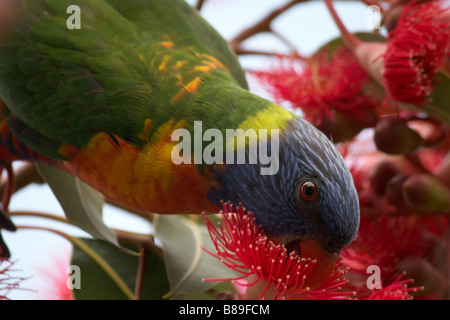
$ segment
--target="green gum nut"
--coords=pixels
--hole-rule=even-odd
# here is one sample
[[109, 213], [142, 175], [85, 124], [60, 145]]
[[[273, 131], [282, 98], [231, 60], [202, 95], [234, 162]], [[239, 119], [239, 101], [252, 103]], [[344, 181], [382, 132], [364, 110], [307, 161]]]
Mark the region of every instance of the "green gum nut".
[[410, 176], [406, 179], [402, 186], [402, 192], [404, 201], [411, 207], [419, 211], [442, 213], [450, 213], [450, 190], [437, 179], [433, 176], [428, 174], [421, 173]]
[[386, 186], [385, 194], [386, 198], [390, 203], [398, 208], [405, 208], [407, 205], [404, 201], [402, 193], [402, 188], [403, 184], [408, 178], [408, 176], [404, 174], [400, 173], [391, 178], [388, 182]]

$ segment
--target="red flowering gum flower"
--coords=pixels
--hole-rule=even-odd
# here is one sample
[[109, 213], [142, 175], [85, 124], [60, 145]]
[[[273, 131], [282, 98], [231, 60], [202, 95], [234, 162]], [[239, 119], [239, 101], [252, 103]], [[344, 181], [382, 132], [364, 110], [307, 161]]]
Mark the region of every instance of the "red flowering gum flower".
[[412, 279], [402, 280], [400, 279], [405, 275], [403, 273], [395, 279], [392, 283], [387, 286], [380, 289], [373, 289], [371, 294], [367, 300], [411, 300], [414, 298], [411, 294], [423, 289], [424, 288], [418, 287], [408, 287], [408, 285], [414, 281]]
[[433, 89], [435, 75], [443, 65], [445, 56], [450, 53], [450, 12], [448, 8], [444, 8], [439, 1], [433, 1], [420, 4], [414, 1], [405, 6], [396, 28], [389, 33], [387, 41], [388, 45], [384, 60], [382, 77], [388, 96], [392, 99], [413, 104], [422, 105], [426, 102]]
[[11, 291], [19, 288], [20, 282], [24, 280], [24, 278], [16, 277], [11, 276], [11, 272], [17, 271], [10, 268], [15, 264], [4, 258], [0, 258], [0, 300], [8, 300], [7, 294]]
[[240, 285], [249, 287], [254, 286], [262, 289], [258, 291], [260, 299], [266, 298], [283, 299], [338, 299], [345, 298], [353, 294], [353, 292], [340, 292], [340, 288], [346, 281], [339, 277], [347, 271], [338, 270], [333, 273], [330, 278], [316, 288], [312, 289], [308, 286], [308, 277], [313, 271], [317, 261], [309, 258], [302, 258], [293, 251], [289, 253], [283, 244], [276, 244], [265, 235], [261, 227], [256, 226], [254, 217], [252, 213], [246, 213], [242, 206], [237, 207], [234, 214], [232, 204], [223, 203], [223, 219], [218, 224], [218, 228], [212, 223], [208, 216], [202, 215], [216, 249], [216, 253], [207, 252], [219, 259], [225, 265], [242, 274], [236, 278], [226, 279], [204, 279], [208, 281], [238, 281], [248, 277], [249, 283], [237, 283]]
[[[433, 226], [432, 220], [413, 216], [403, 216], [393, 217], [385, 214], [374, 220], [362, 216], [359, 232], [355, 241], [348, 247], [342, 251], [341, 256], [345, 265], [351, 268], [353, 272], [359, 271], [364, 274], [367, 274], [365, 268], [369, 265], [378, 265], [382, 269], [385, 283], [394, 281], [392, 277], [397, 273], [397, 262], [404, 257], [411, 256], [425, 256], [433, 245], [433, 241], [427, 239], [426, 235], [432, 230]], [[365, 267], [359, 270], [358, 265]]]
[[365, 93], [363, 87], [369, 82], [369, 77], [360, 65], [354, 54], [348, 48], [337, 48], [330, 53], [328, 50], [321, 51], [306, 61], [299, 61], [294, 58], [289, 58], [280, 59], [271, 71], [256, 71], [252, 73], [260, 83], [262, 83], [278, 102], [288, 101], [295, 108], [300, 108], [304, 113], [305, 118], [311, 122], [320, 124], [324, 116], [331, 118], [335, 111], [343, 113], [355, 120], [364, 121], [371, 119], [373, 109], [380, 105], [381, 100]]
[[[394, 288], [400, 289], [399, 285], [406, 285], [413, 280], [403, 281], [394, 285], [400, 280], [399, 273], [400, 268], [399, 262], [408, 257], [424, 257], [429, 253], [435, 242], [431, 238], [430, 234], [440, 235], [440, 231], [435, 228], [438, 222], [431, 219], [414, 216], [404, 216], [392, 217], [388, 215], [384, 215], [374, 220], [362, 217], [359, 232], [355, 241], [341, 252], [341, 260], [343, 265], [350, 268], [348, 275], [349, 282], [344, 286], [348, 290], [354, 290], [357, 294], [358, 299], [372, 299], [376, 291], [370, 291], [366, 283], [368, 275], [367, 268], [372, 265], [378, 266], [380, 270], [380, 279], [384, 292], [377, 293], [376, 297], [380, 298], [383, 294], [387, 294], [384, 299], [393, 299]], [[405, 294], [417, 291], [421, 288], [408, 288]]]

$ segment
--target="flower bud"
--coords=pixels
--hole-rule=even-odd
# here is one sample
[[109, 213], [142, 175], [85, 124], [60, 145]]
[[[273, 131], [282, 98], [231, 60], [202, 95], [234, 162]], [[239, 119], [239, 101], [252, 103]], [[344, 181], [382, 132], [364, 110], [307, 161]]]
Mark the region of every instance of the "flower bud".
[[424, 288], [416, 294], [421, 295], [434, 295], [442, 293], [446, 287], [446, 281], [442, 274], [428, 261], [424, 258], [420, 257], [412, 257], [407, 257], [401, 260], [397, 265], [400, 270], [405, 271], [408, 277], [414, 279], [415, 286], [420, 286]]
[[437, 179], [438, 179], [444, 184], [448, 187], [450, 187], [450, 154], [449, 152], [441, 162], [439, 166], [434, 173]]
[[409, 177], [403, 174], [398, 174], [396, 175], [390, 179], [386, 187], [386, 197], [387, 199], [390, 203], [398, 208], [403, 208], [407, 205], [406, 204], [403, 199], [402, 190], [402, 185], [408, 178]]
[[229, 291], [221, 291], [216, 295], [216, 299], [219, 300], [238, 300], [239, 298], [237, 294], [233, 292]]
[[407, 126], [406, 122], [395, 119], [384, 119], [379, 121], [375, 128], [374, 140], [377, 147], [380, 151], [390, 154], [405, 154], [413, 152], [423, 145], [424, 141], [418, 133]]
[[404, 5], [400, 5], [393, 7], [388, 11], [386, 13], [383, 23], [387, 30], [389, 32], [395, 29], [396, 27], [401, 14], [404, 8]]
[[399, 173], [399, 170], [393, 161], [388, 160], [384, 160], [375, 164], [371, 170], [370, 175], [371, 186], [375, 192], [379, 195], [384, 195], [385, 193], [386, 187], [389, 181], [392, 178]]
[[[313, 122], [314, 125], [320, 130], [328, 137], [332, 138], [333, 142], [337, 143], [351, 139], [357, 135], [360, 131], [372, 124], [366, 123], [352, 119], [342, 112], [335, 111], [328, 115], [323, 116], [320, 122]], [[373, 114], [372, 120], [368, 119], [368, 121], [375, 121], [375, 114], [371, 113]]]
[[450, 212], [450, 191], [434, 177], [428, 174], [419, 173], [411, 176], [403, 182], [402, 191], [404, 201], [411, 207], [419, 211], [436, 212]]

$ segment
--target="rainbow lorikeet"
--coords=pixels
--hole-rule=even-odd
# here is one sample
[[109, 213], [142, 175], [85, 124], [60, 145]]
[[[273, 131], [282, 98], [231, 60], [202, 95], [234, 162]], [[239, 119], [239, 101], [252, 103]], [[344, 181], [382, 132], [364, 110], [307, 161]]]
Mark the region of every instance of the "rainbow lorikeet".
[[[81, 179], [115, 202], [142, 212], [167, 214], [217, 212], [223, 199], [236, 205], [241, 201], [269, 236], [285, 244], [288, 248], [298, 250], [306, 239], [312, 240], [323, 256], [335, 255], [355, 237], [359, 224], [359, 204], [352, 177], [341, 156], [327, 137], [300, 117], [248, 91], [245, 74], [225, 41], [195, 10], [182, 0], [22, 0], [8, 2], [11, 8], [9, 22], [0, 39], [0, 97], [2, 101], [0, 155], [4, 164], [19, 159], [40, 162], [65, 171]], [[248, 140], [219, 143], [231, 129], [255, 133]], [[79, 28], [68, 28], [68, 5], [78, 6], [80, 15]], [[266, 154], [251, 150], [251, 140], [265, 141]], [[244, 151], [244, 160], [239, 162], [238, 150]], [[260, 156], [256, 162], [250, 162], [255, 154]]]

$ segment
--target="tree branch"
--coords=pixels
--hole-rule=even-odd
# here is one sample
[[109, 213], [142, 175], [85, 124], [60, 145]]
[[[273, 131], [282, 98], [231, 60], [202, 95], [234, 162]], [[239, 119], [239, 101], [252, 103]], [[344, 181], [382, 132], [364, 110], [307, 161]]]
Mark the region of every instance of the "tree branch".
[[[36, 183], [41, 184], [45, 183], [45, 182], [40, 175], [36, 169], [35, 165], [32, 163], [26, 163], [19, 168], [14, 172], [15, 178], [15, 185], [14, 192], [16, 192], [32, 183]], [[7, 187], [8, 183], [8, 178], [3, 178], [0, 183], [0, 196], [4, 197], [3, 196]]]
[[4, 193], [3, 194], [2, 204], [2, 208], [4, 212], [8, 212], [10, 210], [8, 210], [12, 195], [15, 191], [15, 185], [16, 183], [15, 174], [13, 171], [11, 163], [9, 163], [4, 166], [5, 170], [6, 168], [7, 176], [6, 180], [7, 179]]
[[299, 3], [309, 1], [307, 0], [292, 0], [281, 7], [272, 11], [265, 17], [260, 21], [254, 25], [244, 30], [229, 42], [230, 46], [236, 51], [241, 49], [241, 43], [251, 37], [259, 33], [264, 32], [272, 32], [271, 25], [272, 21], [280, 15], [295, 5]]
[[130, 232], [118, 229], [113, 229], [118, 237], [119, 242], [129, 243], [137, 246], [141, 248], [143, 247], [151, 250], [161, 257], [163, 256], [163, 252], [161, 248], [156, 245], [154, 239], [153, 235]]
[[73, 224], [70, 221], [65, 218], [64, 217], [53, 214], [45, 213], [41, 212], [21, 211], [12, 211], [8, 214], [12, 217], [17, 216], [29, 216], [45, 218], [69, 224]]
[[137, 300], [141, 300], [141, 295], [143, 284], [145, 278], [145, 274], [147, 263], [147, 250], [146, 246], [141, 248], [141, 253], [139, 257], [138, 267], [136, 276], [135, 289], [135, 295]]
[[[117, 236], [119, 242], [123, 242], [135, 245], [138, 247], [144, 247], [151, 250], [160, 256], [164, 256], [163, 255], [162, 249], [155, 244], [153, 235], [149, 234], [144, 234], [131, 232], [118, 229], [113, 229]], [[10, 212], [10, 216], [16, 217], [19, 216], [29, 216], [45, 218], [73, 225], [70, 221], [63, 217], [52, 214], [39, 212], [17, 211]]]
[[291, 54], [281, 54], [272, 52], [255, 50], [249, 50], [241, 48], [235, 48], [234, 50], [237, 55], [250, 55], [271, 56], [275, 56], [285, 58], [296, 58], [302, 60], [307, 60], [307, 58], [302, 56], [296, 52], [294, 52]]

